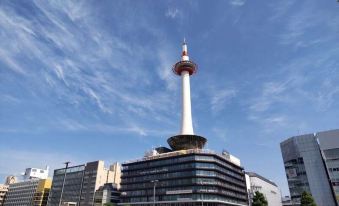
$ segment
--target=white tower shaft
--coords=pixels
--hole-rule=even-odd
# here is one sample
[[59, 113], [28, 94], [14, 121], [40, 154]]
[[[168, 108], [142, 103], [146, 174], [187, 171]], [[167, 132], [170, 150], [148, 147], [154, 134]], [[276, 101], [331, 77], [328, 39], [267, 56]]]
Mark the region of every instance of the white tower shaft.
[[184, 135], [194, 135], [192, 121], [191, 106], [190, 87], [190, 76], [188, 71], [183, 71], [181, 72], [182, 80], [182, 119], [181, 134]]

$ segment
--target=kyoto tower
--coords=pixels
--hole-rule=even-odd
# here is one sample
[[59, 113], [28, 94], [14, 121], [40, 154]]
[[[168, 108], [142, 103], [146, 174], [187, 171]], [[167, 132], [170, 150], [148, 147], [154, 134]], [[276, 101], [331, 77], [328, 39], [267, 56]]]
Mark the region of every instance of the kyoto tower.
[[172, 68], [175, 75], [181, 76], [182, 80], [182, 112], [181, 129], [180, 134], [169, 138], [167, 141], [173, 150], [192, 149], [202, 149], [205, 144], [207, 140], [203, 136], [194, 135], [192, 120], [191, 106], [190, 83], [190, 76], [196, 73], [197, 69], [197, 65], [189, 59], [187, 47], [185, 40], [182, 45], [182, 49], [181, 60], [175, 64]]

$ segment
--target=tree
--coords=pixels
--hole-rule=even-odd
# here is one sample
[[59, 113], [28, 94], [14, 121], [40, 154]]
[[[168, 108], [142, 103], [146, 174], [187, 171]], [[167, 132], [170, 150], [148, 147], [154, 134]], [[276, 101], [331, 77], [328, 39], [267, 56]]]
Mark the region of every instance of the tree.
[[304, 191], [301, 196], [301, 206], [316, 206], [316, 203], [315, 203], [313, 198], [311, 194], [305, 191]]
[[268, 203], [264, 195], [258, 191], [256, 191], [254, 197], [253, 196], [253, 201], [252, 206], [268, 206]]
[[115, 206], [115, 204], [111, 203], [105, 203], [104, 206]]

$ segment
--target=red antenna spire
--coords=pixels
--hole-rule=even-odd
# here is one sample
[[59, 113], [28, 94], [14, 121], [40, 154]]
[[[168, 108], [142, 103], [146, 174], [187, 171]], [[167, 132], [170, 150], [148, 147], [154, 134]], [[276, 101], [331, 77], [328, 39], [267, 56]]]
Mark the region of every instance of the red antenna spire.
[[187, 46], [187, 42], [186, 44], [185, 37], [182, 45], [182, 61], [189, 61], [188, 51]]

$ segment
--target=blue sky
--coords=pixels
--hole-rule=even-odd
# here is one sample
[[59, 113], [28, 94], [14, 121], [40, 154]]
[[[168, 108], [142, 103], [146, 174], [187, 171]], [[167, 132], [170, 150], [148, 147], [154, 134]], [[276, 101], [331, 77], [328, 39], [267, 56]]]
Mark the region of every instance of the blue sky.
[[286, 195], [288, 191], [279, 145], [282, 140], [294, 135], [338, 128], [339, 71], [339, 4], [335, 1], [251, 1], [241, 0], [219, 1], [8, 1], [0, 2], [0, 179], [4, 179], [6, 175], [22, 173], [25, 167], [43, 167], [48, 164], [53, 168], [61, 167], [64, 161], [69, 160], [74, 164], [100, 159], [110, 162], [131, 160], [142, 156], [145, 151], [155, 146], [166, 145], [167, 138], [179, 132], [181, 102], [180, 79], [171, 72], [171, 67], [180, 57], [181, 42], [185, 36], [188, 43], [190, 56], [199, 66], [199, 72], [191, 78], [192, 108], [195, 133], [209, 138], [207, 148], [220, 152], [225, 149], [240, 158], [246, 170], [256, 172], [276, 182]]

